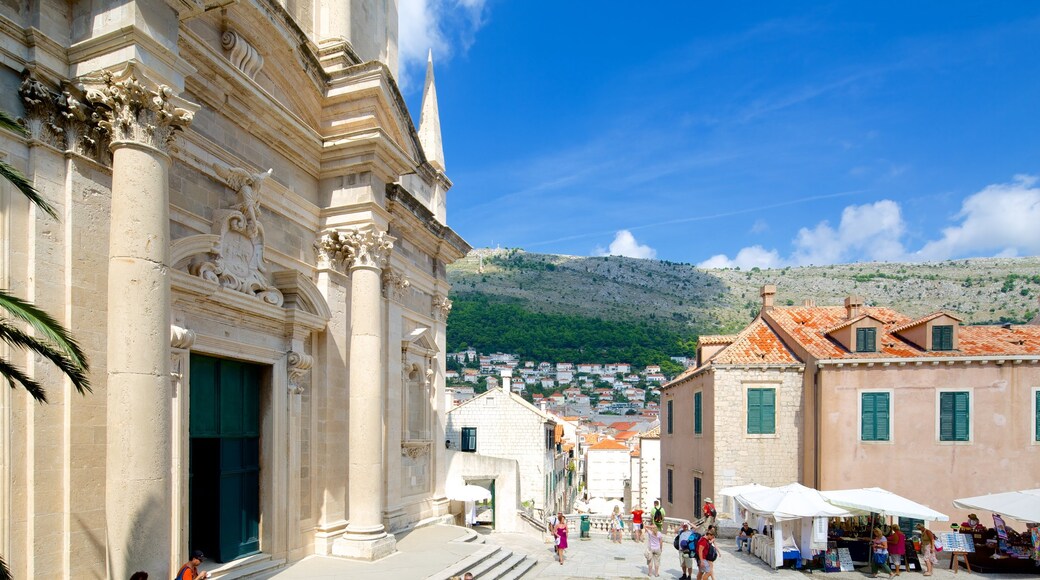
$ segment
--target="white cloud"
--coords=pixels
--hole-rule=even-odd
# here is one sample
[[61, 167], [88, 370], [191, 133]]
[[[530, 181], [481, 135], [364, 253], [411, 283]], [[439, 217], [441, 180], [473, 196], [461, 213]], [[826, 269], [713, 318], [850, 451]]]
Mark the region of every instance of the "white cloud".
[[1011, 183], [991, 185], [965, 199], [959, 212], [955, 217], [961, 223], [944, 229], [942, 238], [926, 243], [913, 257], [924, 260], [939, 260], [958, 257], [986, 255], [1012, 256], [1026, 254], [1040, 254], [1040, 188], [1035, 187], [1038, 179], [1034, 176], [1017, 175]]
[[718, 254], [699, 264], [700, 268], [731, 268], [736, 267], [747, 269], [755, 267], [770, 268], [781, 266], [782, 260], [776, 250], [766, 250], [758, 245], [742, 248], [732, 260], [723, 254]]
[[749, 231], [752, 234], [758, 234], [763, 233], [769, 230], [769, 223], [762, 219], [757, 219], [753, 224]]
[[486, 0], [401, 0], [399, 6], [399, 84], [403, 87], [409, 86], [414, 78], [422, 78], [428, 53], [432, 48], [435, 63], [443, 63], [451, 59], [456, 51], [465, 52], [474, 43], [476, 34], [485, 22], [485, 10]]
[[897, 261], [905, 258], [905, 250], [901, 241], [905, 228], [899, 204], [890, 200], [883, 200], [876, 203], [845, 207], [838, 229], [832, 228], [827, 221], [821, 222], [811, 229], [802, 228], [794, 241], [795, 251], [789, 261], [797, 265], [819, 264], [830, 264], [852, 260], [887, 261]]
[[593, 255], [600, 256], [615, 255], [643, 259], [652, 259], [656, 257], [656, 250], [647, 245], [639, 244], [630, 231], [626, 230], [620, 230], [616, 234], [614, 239], [607, 249], [600, 247], [595, 248]]

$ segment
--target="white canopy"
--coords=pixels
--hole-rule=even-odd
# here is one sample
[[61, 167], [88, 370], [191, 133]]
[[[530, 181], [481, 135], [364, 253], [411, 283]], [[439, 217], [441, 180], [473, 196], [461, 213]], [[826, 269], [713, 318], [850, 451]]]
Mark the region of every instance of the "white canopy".
[[611, 514], [615, 506], [618, 506], [623, 512], [624, 508], [624, 502], [617, 500], [610, 500], [598, 497], [590, 500], [587, 505], [589, 511], [593, 514]]
[[990, 511], [1025, 522], [1040, 522], [1040, 488], [1026, 490], [992, 494], [954, 500], [954, 506], [963, 509], [974, 509]]
[[847, 510], [827, 502], [820, 492], [797, 483], [793, 483], [782, 487], [768, 488], [745, 492], [735, 497], [736, 501], [751, 512], [772, 517], [776, 522], [806, 517], [842, 517], [855, 515]]
[[893, 516], [911, 518], [932, 521], [948, 521], [948, 516], [918, 503], [883, 489], [874, 488], [853, 489], [821, 492], [824, 498], [834, 505], [848, 509], [877, 513], [887, 516]]
[[477, 502], [491, 499], [491, 492], [487, 489], [479, 486], [466, 484], [466, 485], [456, 487], [447, 491], [447, 497], [452, 500], [457, 501]]
[[717, 492], [717, 495], [722, 496], [735, 497], [743, 493], [764, 489], [768, 487], [755, 483], [749, 483], [751, 484], [740, 485], [723, 488]]

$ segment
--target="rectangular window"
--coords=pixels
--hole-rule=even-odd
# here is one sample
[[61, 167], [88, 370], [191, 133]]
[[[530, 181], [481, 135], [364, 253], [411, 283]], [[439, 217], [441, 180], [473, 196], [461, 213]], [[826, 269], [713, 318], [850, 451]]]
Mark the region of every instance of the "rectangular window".
[[673, 502], [673, 470], [668, 468], [666, 475], [666, 480], [667, 502], [672, 505]]
[[747, 390], [747, 434], [775, 434], [775, 388], [752, 388]]
[[477, 428], [473, 427], [463, 427], [462, 432], [461, 451], [468, 452], [476, 452], [477, 438]]
[[702, 392], [696, 392], [694, 395], [694, 434], [702, 434]]
[[699, 477], [694, 477], [694, 500], [693, 502], [695, 513], [700, 509], [702, 502], [702, 479]]
[[932, 327], [932, 350], [939, 351], [946, 351], [953, 350], [953, 325], [936, 325]]
[[890, 392], [866, 392], [861, 394], [861, 441], [890, 441]]
[[673, 434], [673, 401], [668, 399], [667, 404], [667, 434]]
[[969, 392], [965, 391], [956, 392], [943, 392], [939, 393], [940, 398], [939, 407], [940, 423], [939, 427], [940, 441], [970, 441], [970, 423]]
[[876, 328], [856, 328], [856, 352], [867, 353], [872, 352], [876, 352]]

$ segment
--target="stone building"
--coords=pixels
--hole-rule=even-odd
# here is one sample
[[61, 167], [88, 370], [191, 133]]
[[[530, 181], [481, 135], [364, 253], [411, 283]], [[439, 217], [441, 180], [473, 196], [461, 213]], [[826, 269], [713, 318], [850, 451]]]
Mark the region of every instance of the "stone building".
[[660, 458], [660, 425], [656, 424], [648, 430], [639, 434], [636, 446], [631, 455], [631, 498], [628, 505], [634, 506], [652, 506], [653, 501], [661, 499], [661, 492], [660, 477], [661, 473]]
[[950, 514], [953, 520], [968, 515], [952, 508], [954, 498], [1040, 486], [1040, 471], [1014, 467], [1038, 464], [1040, 454], [1040, 326], [967, 326], [954, 314], [941, 311], [915, 319], [884, 307], [864, 306], [861, 297], [848, 297], [844, 307], [774, 307], [775, 287], [764, 286], [761, 314], [738, 335], [700, 337], [697, 364], [662, 389], [662, 490], [670, 515], [693, 518], [704, 497], [714, 497], [722, 511], [735, 512], [716, 492], [723, 487], [753, 483], [774, 486], [795, 482], [823, 490], [878, 486]]
[[[460, 451], [484, 456], [515, 460], [519, 466], [519, 502], [529, 502], [537, 518], [563, 510], [570, 493], [567, 487], [566, 468], [568, 456], [562, 449], [563, 427], [558, 424], [554, 416], [530, 404], [518, 395], [503, 388], [491, 389], [449, 411], [447, 417], [445, 439], [451, 447]], [[500, 485], [489, 483], [498, 478], [490, 476], [481, 479], [485, 485]], [[449, 472], [449, 478], [455, 480], [457, 474]]]
[[93, 394], [71, 394], [51, 365], [12, 352], [15, 361], [50, 388], [51, 404], [37, 405], [20, 390], [0, 389], [0, 548], [17, 578], [125, 578], [138, 568], [168, 579], [194, 548], [218, 562], [279, 565], [315, 553], [374, 559], [395, 551], [394, 532], [445, 514], [443, 433], [445, 320], [450, 308], [445, 266], [467, 253], [469, 246], [446, 224], [446, 178], [432, 66], [428, 68], [419, 129], [415, 128], [397, 86], [397, 3], [378, 0], [249, 1], [141, 0], [0, 2], [0, 107], [23, 119], [30, 138], [0, 133], [0, 149], [59, 211], [54, 222], [4, 184], [0, 284], [37, 303], [70, 328], [89, 354]]

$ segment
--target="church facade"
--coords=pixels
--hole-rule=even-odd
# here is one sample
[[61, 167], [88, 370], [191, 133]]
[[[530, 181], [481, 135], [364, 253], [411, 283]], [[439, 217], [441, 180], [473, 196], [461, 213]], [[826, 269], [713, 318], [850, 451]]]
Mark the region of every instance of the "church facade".
[[0, 389], [0, 550], [17, 578], [127, 578], [135, 569], [170, 578], [192, 549], [219, 563], [295, 561], [314, 553], [376, 560], [395, 551], [394, 532], [446, 515], [444, 441], [445, 322], [451, 306], [445, 268], [470, 248], [446, 223], [446, 195], [451, 183], [445, 172], [432, 64], [428, 67], [420, 127], [414, 127], [397, 85], [397, 2], [393, 0], [127, 0], [122, 2], [0, 1], [0, 107], [21, 119], [30, 136], [0, 133], [0, 150], [59, 211], [57, 221], [27, 203], [8, 183], [0, 184], [0, 284], [48, 311], [71, 330], [89, 356], [93, 392], [81, 397], [47, 362], [12, 351], [7, 356], [48, 387], [49, 404], [37, 404], [21, 390]]

